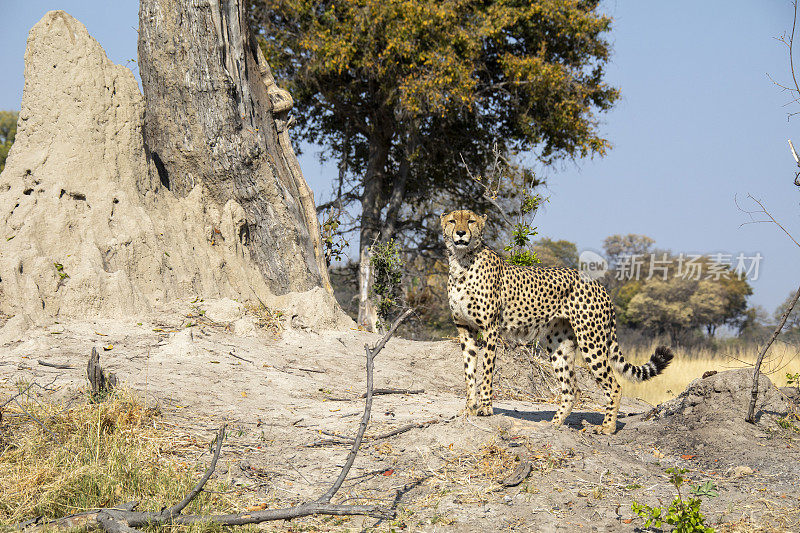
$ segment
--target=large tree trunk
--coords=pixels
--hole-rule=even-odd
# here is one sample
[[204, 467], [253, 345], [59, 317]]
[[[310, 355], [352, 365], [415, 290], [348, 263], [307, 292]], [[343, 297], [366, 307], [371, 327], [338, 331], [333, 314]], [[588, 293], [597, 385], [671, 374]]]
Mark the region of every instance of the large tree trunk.
[[364, 190], [361, 201], [362, 207], [361, 226], [359, 248], [359, 300], [358, 323], [369, 331], [378, 331], [378, 320], [377, 311], [369, 295], [374, 277], [370, 260], [370, 248], [380, 237], [382, 203], [381, 194], [384, 184], [385, 174], [384, 170], [389, 152], [389, 141], [381, 139], [371, 142], [369, 159], [364, 179]]
[[317, 286], [330, 287], [321, 248], [313, 197], [301, 173], [285, 129], [292, 98], [277, 87], [248, 26], [243, 0], [140, 0], [139, 65], [146, 105], [144, 138], [151, 174], [175, 195], [186, 196], [195, 186], [202, 186], [204, 194], [220, 207], [232, 200], [243, 206], [248, 223], [239, 236], [275, 294], [308, 290]]

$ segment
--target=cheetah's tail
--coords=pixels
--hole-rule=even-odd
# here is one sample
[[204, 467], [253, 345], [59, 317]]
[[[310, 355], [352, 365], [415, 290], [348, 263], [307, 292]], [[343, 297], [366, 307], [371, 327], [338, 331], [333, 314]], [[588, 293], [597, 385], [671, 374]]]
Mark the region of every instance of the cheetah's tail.
[[616, 358], [612, 356], [612, 360], [617, 371], [630, 380], [639, 382], [648, 380], [662, 373], [665, 368], [669, 365], [674, 356], [670, 348], [663, 346], [659, 346], [655, 350], [649, 361], [643, 365], [637, 366], [631, 364], [625, 361], [617, 348]]

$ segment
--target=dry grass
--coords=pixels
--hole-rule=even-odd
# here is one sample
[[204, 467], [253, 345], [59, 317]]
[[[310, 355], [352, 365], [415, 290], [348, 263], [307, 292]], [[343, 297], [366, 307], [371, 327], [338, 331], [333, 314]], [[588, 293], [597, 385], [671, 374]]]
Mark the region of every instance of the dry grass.
[[[93, 404], [81, 400], [65, 407], [30, 392], [19, 398], [19, 405], [9, 404], [4, 410], [0, 427], [0, 528], [38, 516], [53, 518], [129, 501], [140, 501], [140, 510], [156, 511], [181, 499], [192, 488], [200, 470], [173, 453], [187, 446], [158, 425], [158, 413], [144, 405], [135, 394], [125, 390], [114, 393], [103, 403]], [[185, 512], [202, 514], [235, 510], [235, 503], [230, 495], [203, 492]], [[216, 481], [210, 489], [225, 492], [226, 486]], [[196, 531], [210, 530], [210, 526], [198, 525], [189, 529]], [[37, 418], [41, 425], [24, 412]]]
[[[633, 383], [624, 379], [620, 380], [625, 396], [639, 398], [651, 404], [655, 405], [679, 395], [691, 381], [700, 377], [707, 371], [721, 371], [744, 368], [753, 368], [759, 349], [755, 346], [749, 347], [738, 345], [733, 347], [714, 351], [707, 349], [696, 350], [686, 354], [676, 349], [676, 357], [662, 375], [644, 383]], [[762, 367], [762, 372], [766, 373], [777, 387], [787, 385], [786, 374], [800, 372], [800, 347], [779, 342], [775, 342], [766, 355]], [[633, 364], [641, 364], [647, 361], [655, 348], [654, 344], [646, 349], [624, 350], [625, 358]]]

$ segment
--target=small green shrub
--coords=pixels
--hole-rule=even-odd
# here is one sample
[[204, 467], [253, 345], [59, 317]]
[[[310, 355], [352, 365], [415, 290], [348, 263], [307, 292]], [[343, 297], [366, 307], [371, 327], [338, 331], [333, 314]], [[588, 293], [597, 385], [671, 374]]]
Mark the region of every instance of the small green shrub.
[[800, 419], [800, 415], [793, 413], [784, 417], [778, 418], [776, 422], [778, 426], [784, 429], [793, 431], [800, 434], [800, 427], [797, 426], [792, 418]]
[[518, 223], [513, 228], [509, 244], [504, 247], [504, 251], [508, 252], [506, 259], [507, 263], [523, 266], [531, 266], [541, 262], [534, 252], [528, 248], [533, 237], [538, 234], [536, 228], [525, 222], [526, 217], [531, 213], [535, 213], [542, 201], [541, 195], [531, 195], [526, 191], [524, 191], [520, 207], [520, 219], [523, 221]]
[[344, 256], [344, 251], [348, 244], [339, 228], [341, 224], [341, 211], [331, 208], [326, 214], [325, 218], [321, 226], [321, 237], [324, 248], [324, 255], [326, 260], [326, 264], [329, 268], [333, 261], [340, 261]]
[[636, 514], [645, 519], [645, 527], [653, 526], [660, 529], [664, 523], [675, 526], [674, 533], [713, 533], [715, 529], [705, 526], [705, 518], [700, 510], [701, 502], [701, 497], [713, 498], [718, 495], [714, 482], [708, 481], [689, 490], [693, 497], [683, 501], [680, 488], [685, 481], [683, 475], [687, 470], [678, 468], [670, 468], [666, 471], [670, 476], [670, 482], [676, 487], [677, 495], [670, 505], [666, 510], [662, 507], [654, 507], [634, 501], [631, 508]]
[[384, 244], [375, 244], [370, 249], [370, 261], [374, 270], [374, 279], [371, 290], [377, 313], [380, 320], [379, 326], [382, 330], [394, 310], [398, 305], [401, 292], [401, 285], [404, 263], [400, 256], [400, 247], [392, 239]]
[[60, 280], [64, 281], [63, 280], [70, 277], [64, 270], [63, 264], [55, 262], [54, 265], [59, 276]]

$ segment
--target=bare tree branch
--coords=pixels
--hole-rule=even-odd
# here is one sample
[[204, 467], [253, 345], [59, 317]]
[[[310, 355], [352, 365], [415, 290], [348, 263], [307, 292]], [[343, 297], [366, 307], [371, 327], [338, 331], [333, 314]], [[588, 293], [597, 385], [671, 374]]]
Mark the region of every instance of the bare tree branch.
[[462, 155], [461, 158], [468, 175], [474, 182], [478, 184], [484, 189], [482, 194], [483, 198], [493, 205], [500, 214], [506, 224], [512, 229], [517, 225], [509, 219], [505, 213], [505, 211], [496, 200], [496, 196], [491, 188], [491, 181], [494, 176], [497, 166], [498, 159], [496, 157], [491, 174], [487, 179], [490, 181], [489, 185], [476, 178], [471, 172]]
[[758, 393], [758, 380], [760, 372], [760, 368], [766, 352], [775, 340], [782, 330], [789, 316], [800, 297], [800, 286], [781, 317], [781, 319], [768, 342], [764, 346], [760, 352], [755, 365], [754, 375], [750, 401], [747, 415], [745, 419], [747, 422], [754, 423], [754, 414]]
[[[754, 423], [754, 414], [758, 393], [758, 380], [762, 363], [767, 351], [776, 339], [782, 330], [787, 320], [789, 315], [800, 297], [800, 286], [784, 312], [779, 323], [773, 333], [768, 342], [764, 345], [759, 354], [755, 365], [751, 395], [747, 415], [745, 419], [747, 422]], [[761, 213], [767, 216], [769, 220], [753, 221], [756, 222], [772, 222], [777, 226], [800, 248], [800, 243], [790, 234], [786, 228], [775, 219], [762, 203], [751, 195], [747, 196], [761, 208], [758, 210], [744, 210], [737, 203], [737, 207], [748, 214], [752, 218], [754, 213]], [[800, 167], [800, 160], [790, 139], [789, 143], [794, 159]], [[795, 20], [796, 16], [797, 1], [793, 2], [795, 9]], [[794, 183], [799, 185], [797, 179], [797, 174]], [[792, 37], [794, 32], [794, 24], [793, 26]]]
[[800, 88], [797, 81], [793, 64], [793, 37], [794, 35], [797, 17], [797, 1], [795, 0], [792, 2], [794, 10], [792, 30], [788, 46], [789, 46], [789, 56], [790, 68], [792, 76], [793, 81], [795, 86], [795, 90], [800, 94]]
[[[761, 201], [748, 194], [748, 197], [760, 207], [760, 209], [754, 210], [748, 210], [741, 207], [736, 199], [734, 199], [739, 210], [749, 215], [752, 222], [740, 224], [740, 226], [753, 223], [760, 223], [771, 222], [778, 226], [790, 239], [796, 245], [800, 248], [800, 243], [794, 238], [782, 224], [778, 222], [764, 206]], [[765, 214], [770, 220], [755, 220], [753, 215], [758, 213]]]
[[226, 424], [223, 424], [220, 428], [216, 438], [216, 446], [212, 460], [209, 467], [204, 475], [182, 501], [175, 505], [165, 510], [162, 514], [169, 518], [179, 515], [182, 511], [201, 491], [213, 472], [220, 454], [225, 435]]
[[369, 345], [365, 345], [367, 372], [367, 388], [364, 413], [356, 436], [350, 452], [339, 476], [330, 489], [316, 501], [319, 503], [328, 503], [340, 488], [346, 477], [352, 465], [359, 448], [370, 417], [373, 394], [373, 359], [380, 352], [402, 322], [412, 313], [412, 309], [407, 309], [401, 316], [397, 318], [390, 328], [377, 345], [370, 349]]
[[800, 167], [800, 160], [791, 140], [790, 138], [788, 141], [789, 145], [794, 159], [795, 159], [797, 165]]

